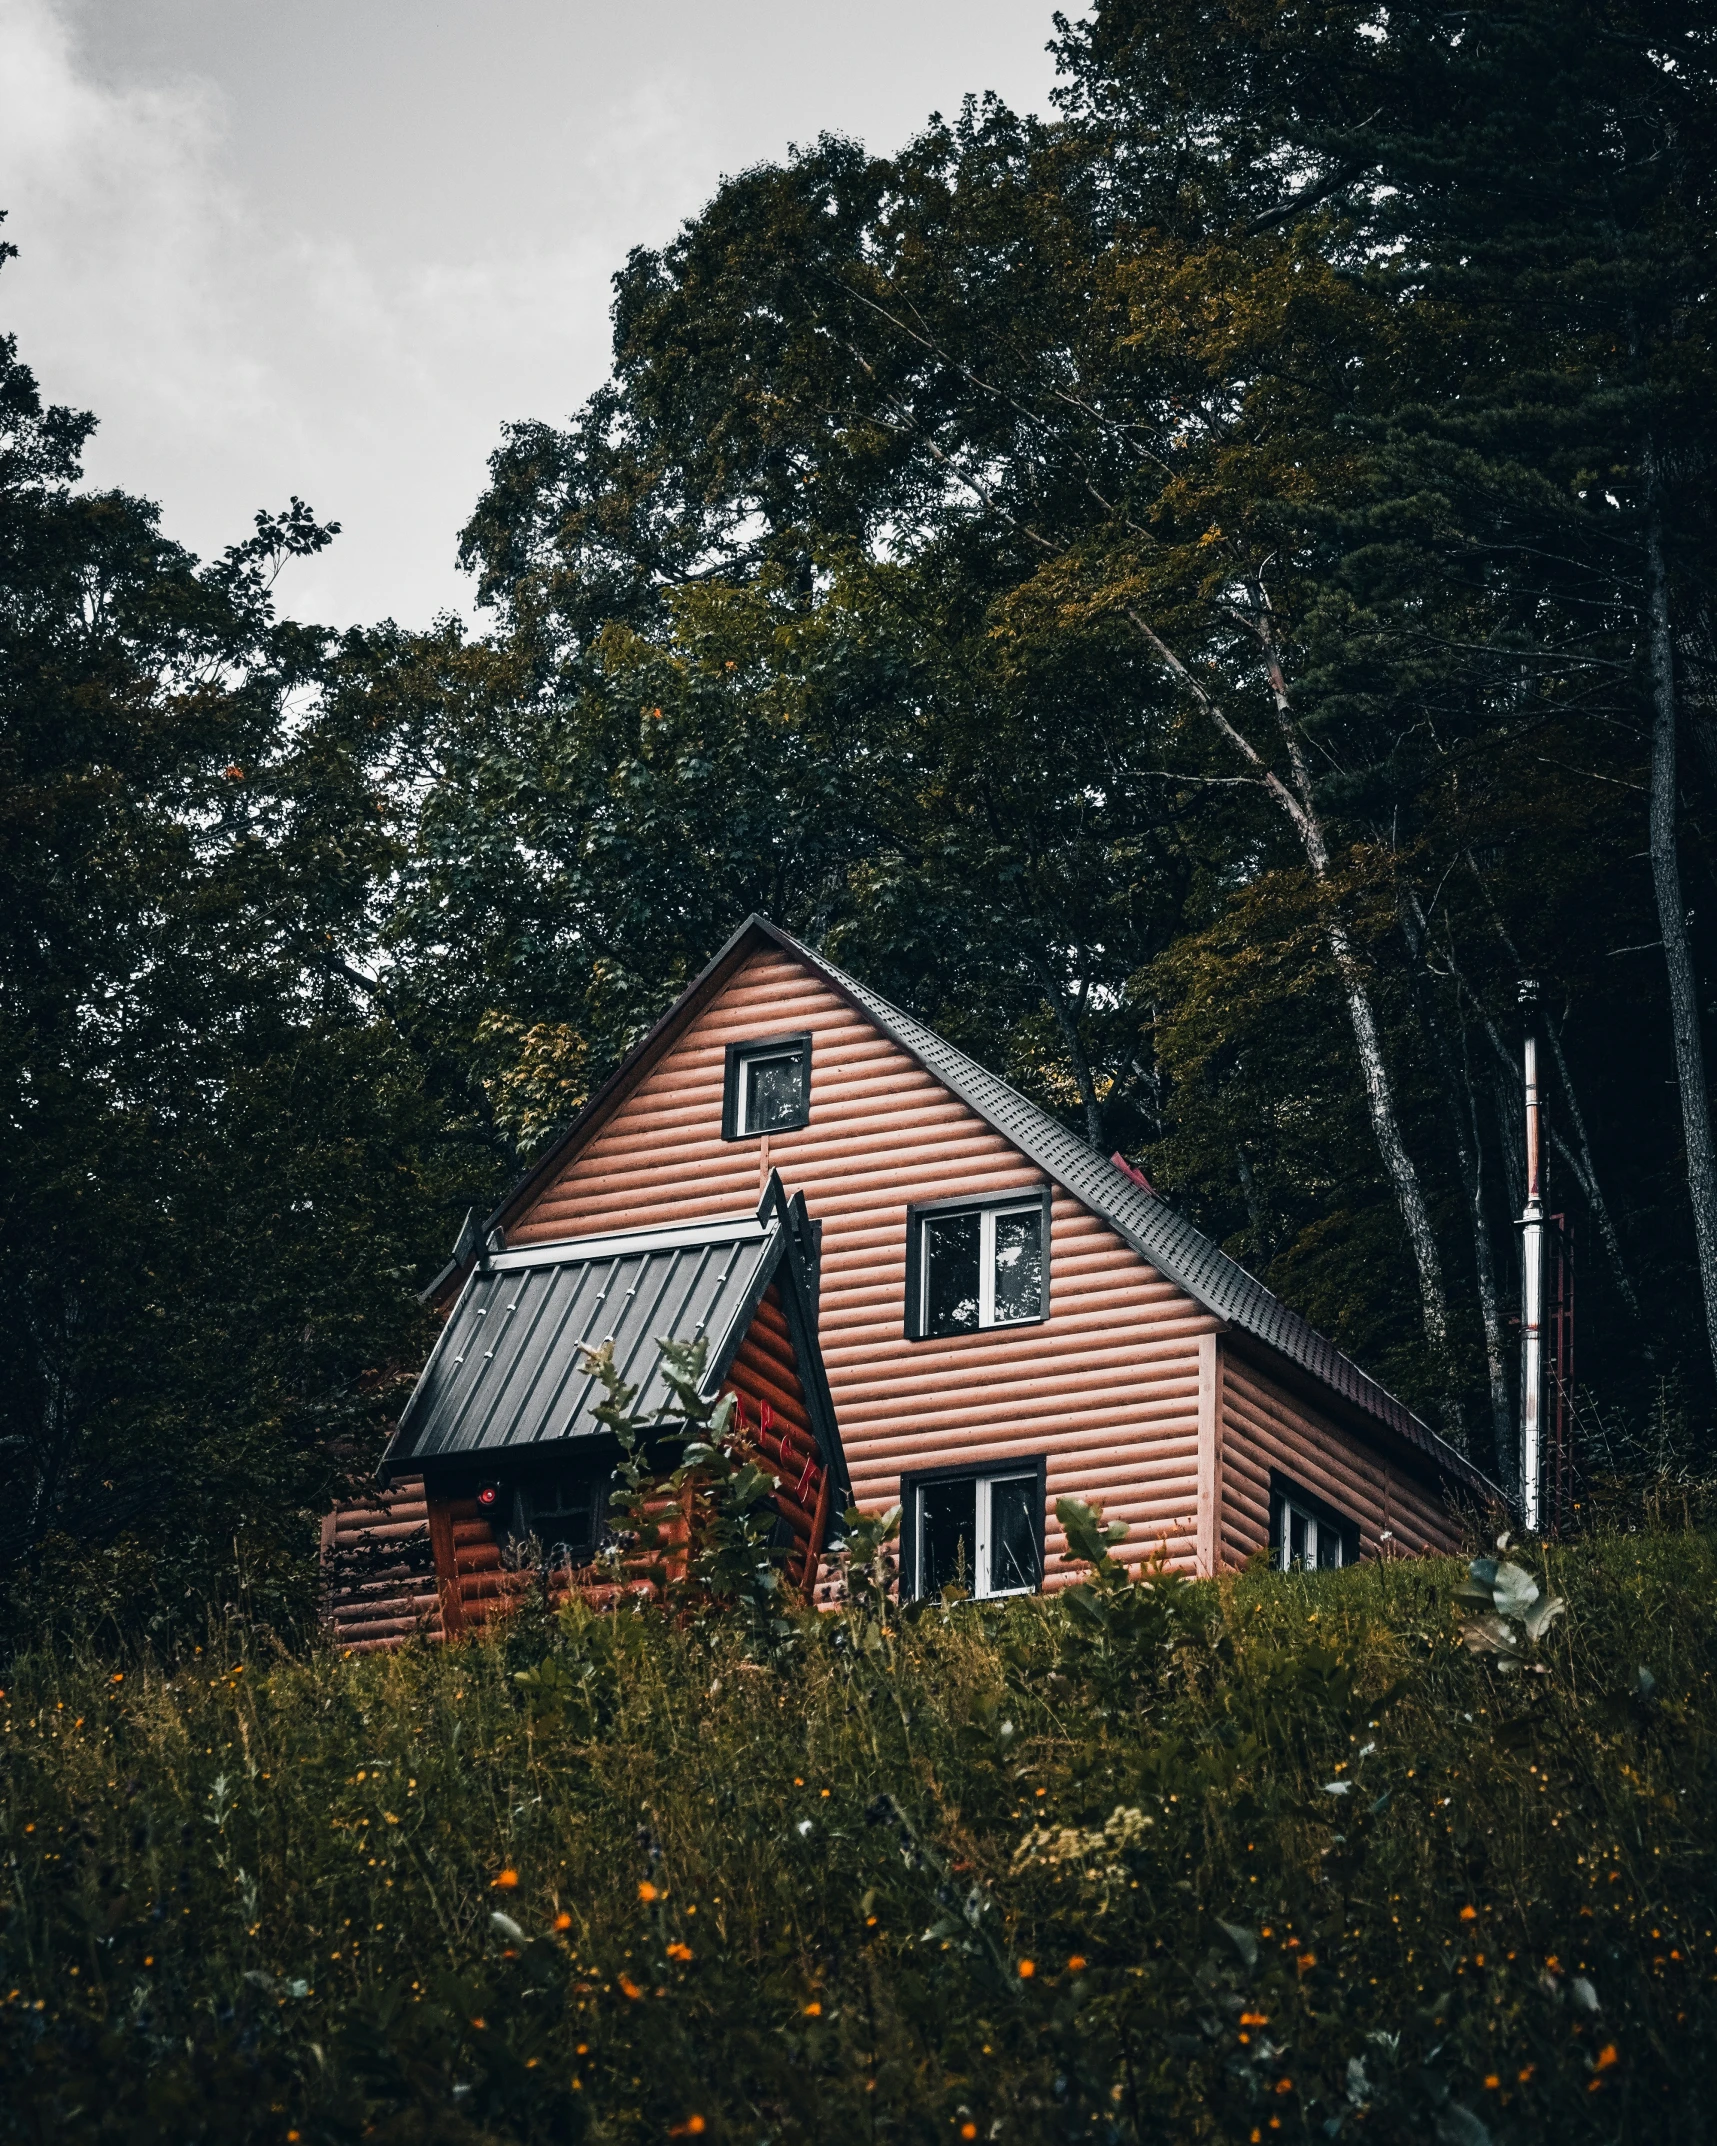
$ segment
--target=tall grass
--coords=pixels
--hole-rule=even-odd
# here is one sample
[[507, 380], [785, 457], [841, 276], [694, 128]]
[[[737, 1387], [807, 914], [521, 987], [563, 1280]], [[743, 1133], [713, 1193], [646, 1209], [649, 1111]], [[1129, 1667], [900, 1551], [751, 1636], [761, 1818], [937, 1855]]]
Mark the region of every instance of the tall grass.
[[1439, 1561], [1173, 1587], [1123, 1643], [1093, 1642], [1055, 1601], [957, 1606], [883, 1633], [853, 1617], [806, 1621], [775, 1660], [745, 1661], [736, 1638], [634, 1614], [551, 1622], [526, 1612], [496, 1638], [387, 1656], [287, 1658], [235, 1624], [171, 1664], [46, 1643], [11, 1664], [2, 1708], [5, 1874], [0, 1960], [0, 2130], [30, 2140], [233, 2141], [1210, 2139], [1600, 2140], [1707, 2137], [1716, 2071], [1714, 1540], [1688, 1534], [1600, 1539], [1548, 1555], [1571, 1611], [1547, 1636], [1543, 1674], [1506, 1675], [1460, 1651], [1449, 1605], [1461, 1568]]

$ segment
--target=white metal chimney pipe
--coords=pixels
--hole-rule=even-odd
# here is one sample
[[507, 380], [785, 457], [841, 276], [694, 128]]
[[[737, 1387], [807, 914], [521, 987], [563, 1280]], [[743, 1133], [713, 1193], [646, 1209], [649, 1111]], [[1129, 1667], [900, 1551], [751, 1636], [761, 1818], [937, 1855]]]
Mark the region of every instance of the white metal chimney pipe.
[[1522, 1357], [1520, 1467], [1521, 1515], [1525, 1529], [1533, 1534], [1540, 1528], [1544, 1416], [1544, 1326], [1545, 1234], [1541, 1124], [1542, 1104], [1538, 1068], [1537, 1010], [1539, 990], [1536, 980], [1526, 979], [1520, 984], [1520, 1001], [1525, 1013], [1524, 1058], [1526, 1158], [1526, 1201], [1521, 1223], [1522, 1251]]

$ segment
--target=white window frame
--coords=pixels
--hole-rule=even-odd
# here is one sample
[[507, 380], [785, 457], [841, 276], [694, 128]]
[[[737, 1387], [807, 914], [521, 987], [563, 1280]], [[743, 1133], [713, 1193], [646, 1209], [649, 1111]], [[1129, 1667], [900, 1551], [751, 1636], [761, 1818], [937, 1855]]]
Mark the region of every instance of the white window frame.
[[807, 1053], [802, 1042], [792, 1041], [782, 1048], [772, 1050], [766, 1045], [747, 1050], [740, 1055], [736, 1070], [735, 1120], [738, 1138], [759, 1138], [769, 1129], [761, 1127], [753, 1128], [749, 1126], [749, 1106], [751, 1091], [751, 1075], [753, 1065], [798, 1060], [803, 1070]]
[[914, 1544], [915, 1570], [918, 1591], [922, 1595], [925, 1566], [925, 1491], [943, 1484], [966, 1480], [974, 1482], [975, 1524], [972, 1599], [996, 1599], [1037, 1593], [1041, 1587], [1041, 1570], [1037, 1584], [1019, 1587], [993, 1588], [987, 1583], [991, 1565], [993, 1487], [999, 1483], [1029, 1482], [1035, 1493], [1040, 1482], [1036, 1471], [1004, 1466], [992, 1474], [973, 1477], [928, 1478], [914, 1486], [916, 1540]]
[[[970, 1209], [951, 1208], [919, 1217], [919, 1252], [920, 1280], [919, 1329], [927, 1338], [930, 1334], [931, 1257], [929, 1231], [934, 1226], [960, 1219], [975, 1211], [980, 1219], [978, 1331], [1041, 1323], [1046, 1316], [1042, 1200], [1038, 1198], [1016, 1204]], [[996, 1221], [1029, 1214], [1040, 1217], [1040, 1276], [1038, 1309], [1016, 1317], [997, 1318], [995, 1304], [996, 1258]]]
[[[1298, 1569], [1307, 1572], [1343, 1568], [1347, 1563], [1345, 1533], [1343, 1529], [1318, 1515], [1308, 1504], [1295, 1498], [1292, 1493], [1283, 1493], [1281, 1499], [1280, 1540], [1278, 1548], [1278, 1567], [1285, 1572], [1295, 1570], [1292, 1551], [1292, 1522], [1295, 1517], [1303, 1522], [1307, 1531], [1307, 1549], [1305, 1559]], [[1326, 1539], [1335, 1546], [1334, 1565], [1329, 1567], [1323, 1565], [1321, 1555]]]

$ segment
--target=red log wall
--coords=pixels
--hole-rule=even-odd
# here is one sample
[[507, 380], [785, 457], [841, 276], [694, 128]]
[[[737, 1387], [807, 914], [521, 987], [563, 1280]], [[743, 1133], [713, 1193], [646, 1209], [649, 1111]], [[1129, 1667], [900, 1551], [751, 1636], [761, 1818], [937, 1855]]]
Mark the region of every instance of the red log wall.
[[[1137, 1257], [1109, 1228], [1061, 1192], [1053, 1198], [1050, 1319], [1043, 1325], [914, 1342], [903, 1338], [906, 1208], [913, 1202], [1041, 1183], [1037, 1168], [821, 981], [782, 951], [753, 955], [507, 1232], [510, 1243], [522, 1243], [734, 1213], [755, 1201], [772, 1165], [822, 1223], [821, 1344], [858, 1502], [872, 1510], [897, 1500], [901, 1472], [960, 1462], [1048, 1456], [1050, 1584], [1061, 1544], [1053, 1501], [1066, 1493], [1096, 1498], [1134, 1531], [1122, 1555], [1141, 1560], [1160, 1542], [1179, 1565], [1197, 1561], [1200, 1342], [1218, 1323]], [[797, 1131], [724, 1143], [720, 1136], [726, 1044], [807, 1030], [813, 1035], [810, 1123]]]
[[1223, 1562], [1236, 1566], [1269, 1542], [1270, 1474], [1275, 1469], [1359, 1524], [1362, 1556], [1378, 1555], [1380, 1535], [1389, 1532], [1391, 1555], [1456, 1550], [1461, 1542], [1458, 1518], [1424, 1479], [1385, 1458], [1331, 1417], [1285, 1389], [1280, 1381], [1247, 1361], [1230, 1344], [1221, 1350], [1221, 1508]]

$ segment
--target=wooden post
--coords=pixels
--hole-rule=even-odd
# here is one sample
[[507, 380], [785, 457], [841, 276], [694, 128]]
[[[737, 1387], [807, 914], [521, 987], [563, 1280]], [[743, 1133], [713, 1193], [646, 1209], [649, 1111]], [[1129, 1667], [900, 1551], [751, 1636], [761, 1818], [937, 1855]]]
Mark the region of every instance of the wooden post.
[[461, 1634], [465, 1628], [464, 1608], [457, 1565], [452, 1516], [448, 1500], [430, 1497], [427, 1502], [429, 1530], [441, 1610], [443, 1637], [450, 1639]]
[[819, 1466], [819, 1481], [812, 1518], [811, 1533], [806, 1545], [800, 1589], [807, 1607], [815, 1607], [817, 1582], [832, 1500], [832, 1472], [825, 1462]]
[[1214, 1577], [1222, 1567], [1222, 1472], [1221, 1461], [1222, 1407], [1221, 1403], [1222, 1359], [1219, 1335], [1208, 1331], [1199, 1338], [1197, 1498], [1197, 1569], [1199, 1577]]

